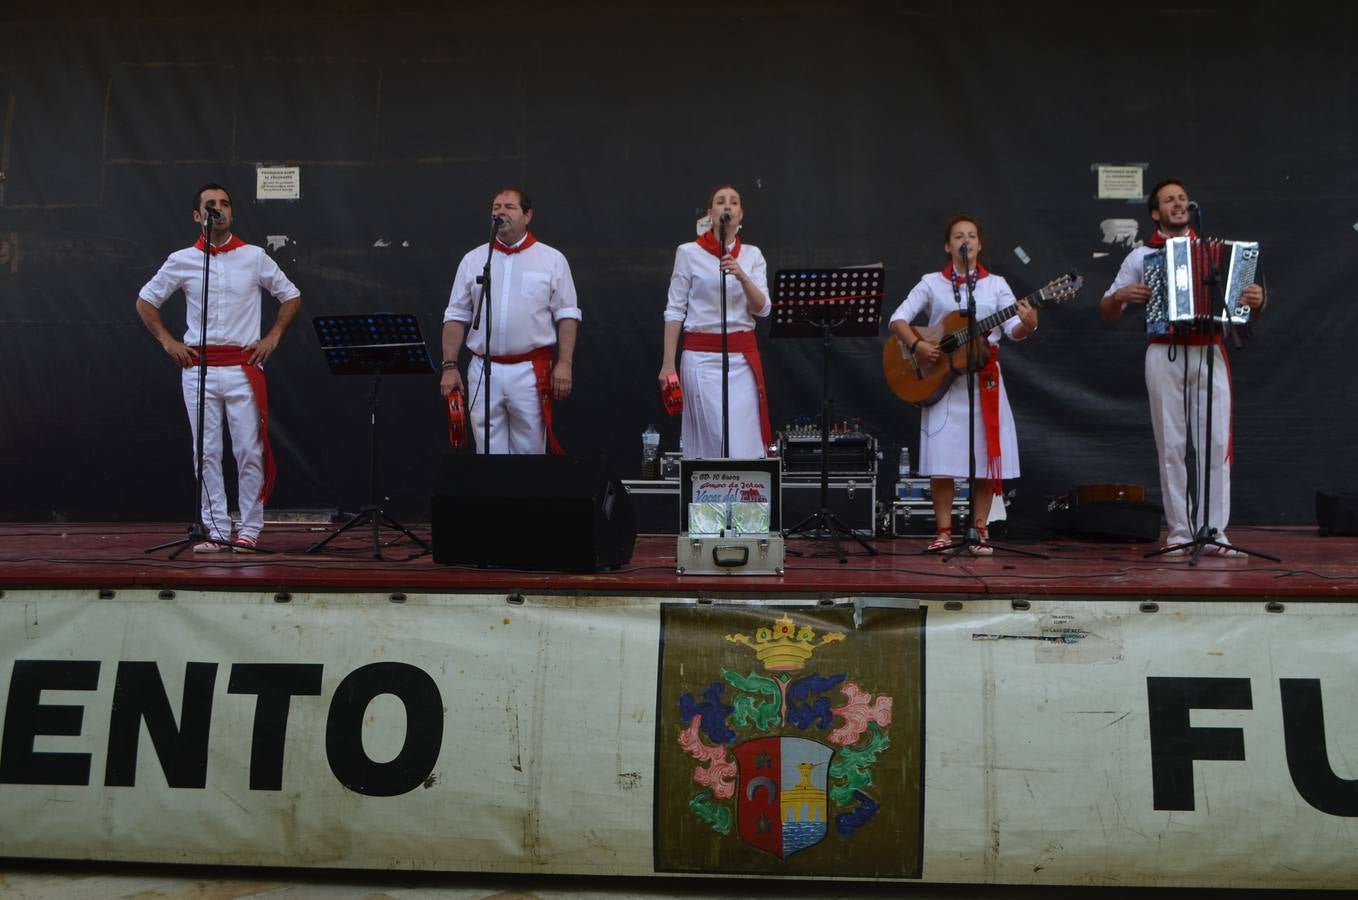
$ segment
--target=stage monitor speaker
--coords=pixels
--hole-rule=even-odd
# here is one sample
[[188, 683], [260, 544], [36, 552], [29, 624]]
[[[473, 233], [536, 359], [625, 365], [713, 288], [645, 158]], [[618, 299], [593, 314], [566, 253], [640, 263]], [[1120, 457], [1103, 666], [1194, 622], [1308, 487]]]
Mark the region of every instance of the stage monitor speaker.
[[438, 563], [548, 571], [588, 572], [625, 565], [632, 557], [637, 532], [631, 499], [604, 457], [532, 455], [489, 455], [448, 453], [443, 456], [436, 478], [431, 514], [433, 558]]
[[1315, 497], [1316, 516], [1319, 536], [1340, 535], [1358, 535], [1358, 495], [1350, 494], [1336, 494], [1317, 491]]
[[991, 536], [997, 540], [1010, 543], [1036, 543], [1050, 538], [1053, 534], [1051, 504], [1050, 499], [1043, 496], [1028, 496], [1016, 495], [1007, 505], [1005, 519], [991, 523], [989, 527]]

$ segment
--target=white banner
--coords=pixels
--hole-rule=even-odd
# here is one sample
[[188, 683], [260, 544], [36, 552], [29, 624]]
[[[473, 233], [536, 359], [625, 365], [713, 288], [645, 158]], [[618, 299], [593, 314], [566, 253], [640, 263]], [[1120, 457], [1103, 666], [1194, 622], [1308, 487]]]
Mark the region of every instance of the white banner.
[[[655, 872], [655, 830], [681, 826], [696, 841], [740, 843], [738, 828], [719, 836], [656, 789], [657, 749], [677, 736], [658, 726], [661, 670], [683, 672], [682, 646], [662, 646], [661, 607], [655, 598], [415, 595], [398, 604], [384, 594], [300, 595], [278, 604], [270, 594], [125, 591], [101, 601], [90, 591], [5, 591], [0, 615], [0, 855], [230, 864], [647, 875]], [[924, 602], [922, 760], [905, 728], [907, 696], [874, 714], [905, 776], [890, 790], [920, 790], [924, 882], [1352, 888], [1358, 882], [1358, 762], [1358, 674], [1351, 660], [1357, 607], [1348, 603], [1290, 603], [1279, 613], [1254, 602], [1164, 602], [1144, 613], [1135, 601], [1040, 601], [1024, 612], [990, 599], [952, 609]], [[849, 650], [867, 666], [890, 646], [830, 639], [817, 623], [817, 658]], [[790, 857], [833, 875], [835, 831]], [[817, 611], [791, 603], [768, 608], [801, 629]], [[787, 859], [753, 851], [769, 876], [792, 872]], [[714, 644], [753, 660], [754, 637]], [[900, 797], [873, 796], [884, 808]]]

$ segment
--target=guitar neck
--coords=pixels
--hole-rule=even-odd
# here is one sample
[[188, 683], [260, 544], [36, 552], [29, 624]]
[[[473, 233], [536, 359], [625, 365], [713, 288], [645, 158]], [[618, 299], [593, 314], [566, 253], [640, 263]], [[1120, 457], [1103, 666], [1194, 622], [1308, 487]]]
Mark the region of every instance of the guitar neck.
[[1039, 290], [992, 314], [977, 322], [977, 333], [985, 333], [1016, 315], [1019, 302], [1027, 301], [1035, 306], [1041, 306], [1043, 291]]

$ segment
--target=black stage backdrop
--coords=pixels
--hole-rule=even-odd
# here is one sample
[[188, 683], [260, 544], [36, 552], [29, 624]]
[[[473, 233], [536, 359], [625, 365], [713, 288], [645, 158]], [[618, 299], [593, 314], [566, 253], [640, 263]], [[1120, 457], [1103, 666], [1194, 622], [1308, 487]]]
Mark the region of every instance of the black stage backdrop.
[[[524, 185], [537, 203], [534, 231], [569, 257], [584, 310], [574, 396], [558, 409], [560, 439], [571, 452], [605, 452], [625, 478], [637, 473], [640, 432], [652, 421], [675, 450], [678, 422], [665, 417], [655, 385], [673, 247], [690, 238], [711, 186], [734, 181], [747, 203], [746, 235], [777, 268], [884, 263], [892, 307], [924, 273], [941, 265], [942, 224], [959, 209], [982, 219], [990, 263], [1021, 294], [1072, 268], [1090, 282], [1077, 302], [1046, 312], [1034, 340], [1004, 347], [1004, 368], [1020, 434], [1024, 494], [1053, 494], [1090, 481], [1158, 484], [1143, 382], [1141, 317], [1104, 325], [1094, 308], [1128, 246], [1104, 242], [1103, 221], [1132, 218], [1148, 234], [1143, 204], [1097, 199], [1094, 164], [1146, 164], [1146, 183], [1181, 176], [1203, 208], [1207, 233], [1262, 242], [1271, 308], [1230, 366], [1236, 392], [1234, 522], [1309, 523], [1314, 489], [1352, 489], [1357, 426], [1353, 354], [1358, 266], [1357, 13], [1328, 11], [1320, 29], [1289, 4], [744, 3], [523, 3], [432, 12], [402, 3], [232, 3], [205, 16], [184, 3], [16, 3], [0, 13], [0, 298], [0, 515], [12, 519], [183, 518], [192, 514], [191, 446], [176, 373], [134, 314], [136, 292], [170, 252], [194, 239], [189, 204], [197, 184], [218, 179], [234, 191], [238, 234], [256, 244], [281, 235], [272, 251], [303, 292], [304, 311], [268, 367], [274, 442], [281, 464], [273, 508], [353, 508], [367, 500], [367, 379], [329, 376], [310, 318], [379, 310], [417, 313], [436, 360], [442, 312], [458, 258], [485, 237], [489, 200], [499, 185]], [[434, 377], [385, 380], [382, 480], [391, 510], [426, 513], [434, 462], [447, 444]], [[917, 444], [918, 413], [891, 395], [880, 374], [880, 339], [839, 340], [833, 350], [835, 411], [881, 437], [890, 470], [899, 443]], [[820, 342], [773, 340], [760, 328], [775, 425], [819, 410]], [[300, 165], [300, 201], [257, 201], [254, 187], [257, 165]], [[183, 328], [183, 301], [166, 306], [171, 330]]]

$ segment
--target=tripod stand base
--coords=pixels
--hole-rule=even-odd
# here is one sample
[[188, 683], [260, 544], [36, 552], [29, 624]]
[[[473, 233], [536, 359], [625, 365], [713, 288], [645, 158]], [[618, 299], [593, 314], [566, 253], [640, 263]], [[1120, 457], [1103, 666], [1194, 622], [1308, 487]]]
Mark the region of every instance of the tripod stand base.
[[200, 523], [194, 523], [189, 526], [188, 537], [162, 543], [145, 549], [144, 552], [148, 554], [172, 547], [178, 548], [170, 555], [169, 559], [175, 559], [187, 549], [196, 548], [200, 544], [209, 544], [222, 549], [237, 552], [270, 554], [274, 551], [254, 546], [239, 545], [227, 540], [221, 540], [209, 537]]
[[406, 559], [412, 559], [432, 551], [429, 545], [417, 536], [401, 523], [387, 514], [378, 506], [369, 505], [362, 508], [345, 522], [320, 541], [308, 547], [304, 552], [309, 554], [318, 552], [334, 539], [352, 528], [367, 524], [371, 526], [372, 550], [372, 559], [383, 560], [379, 531], [381, 527], [391, 528], [400, 532], [413, 542], [419, 545], [424, 550]]
[[[969, 528], [962, 540], [943, 547], [925, 549], [921, 553], [937, 555], [945, 562], [964, 553], [977, 556], [988, 556], [994, 553], [1007, 553], [1041, 559], [1049, 559], [1048, 555], [1044, 553], [1016, 548], [981, 539], [976, 528]], [[973, 548], [985, 548], [985, 552], [977, 554], [972, 553]]]
[[828, 508], [822, 507], [782, 533], [785, 538], [800, 534], [813, 538], [821, 537], [815, 532], [825, 532], [825, 537], [832, 541], [838, 561], [842, 564], [847, 563], [847, 557], [840, 541], [841, 536], [852, 538], [870, 555], [878, 555], [879, 551], [862, 538], [858, 533], [841, 522]]
[[1192, 540], [1163, 547], [1145, 554], [1144, 559], [1164, 555], [1180, 555], [1191, 554], [1190, 565], [1196, 566], [1199, 559], [1204, 553], [1221, 558], [1257, 557], [1280, 563], [1280, 558], [1258, 551], [1245, 548], [1219, 540], [1217, 529], [1204, 526]]

